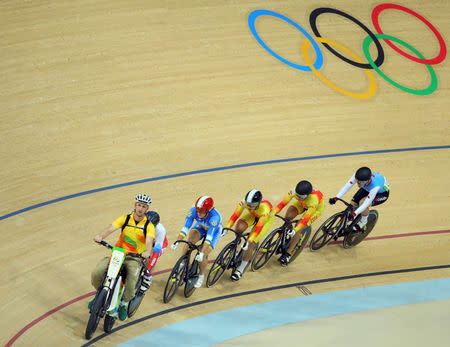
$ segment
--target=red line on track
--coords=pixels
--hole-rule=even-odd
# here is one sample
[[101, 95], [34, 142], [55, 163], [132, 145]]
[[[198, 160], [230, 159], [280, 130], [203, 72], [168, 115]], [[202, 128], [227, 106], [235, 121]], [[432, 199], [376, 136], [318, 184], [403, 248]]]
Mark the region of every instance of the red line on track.
[[[95, 290], [70, 300], [54, 308], [33, 320], [21, 329], [6, 343], [5, 347], [11, 347], [15, 341], [27, 331], [29, 330], [38, 323], [43, 320], [66, 307], [91, 296], [95, 294]], [[450, 229], [448, 230], [441, 230], [420, 232], [416, 232], [397, 234], [391, 234], [379, 236], [369, 237], [363, 241], [368, 241], [385, 239], [398, 238], [418, 236], [428, 235], [445, 234], [450, 233]], [[158, 271], [153, 274], [154, 276], [166, 273], [172, 270], [171, 268]]]

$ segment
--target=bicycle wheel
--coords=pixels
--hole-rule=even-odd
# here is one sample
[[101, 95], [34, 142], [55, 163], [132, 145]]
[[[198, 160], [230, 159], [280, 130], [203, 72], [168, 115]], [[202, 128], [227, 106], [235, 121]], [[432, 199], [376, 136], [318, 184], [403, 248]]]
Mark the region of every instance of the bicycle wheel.
[[128, 317], [131, 318], [135, 313], [139, 307], [145, 295], [145, 292], [138, 291], [131, 301], [130, 302], [128, 308]]
[[378, 212], [375, 210], [371, 210], [369, 213], [368, 221], [366, 227], [366, 229], [362, 232], [351, 232], [346, 235], [343, 241], [343, 247], [347, 249], [353, 247], [357, 245], [364, 240], [371, 231], [372, 231], [376, 224], [378, 219]]
[[270, 259], [278, 248], [281, 241], [281, 237], [283, 232], [283, 228], [278, 228], [274, 230], [267, 236], [256, 250], [254, 254], [252, 259], [251, 266], [252, 271], [256, 271], [264, 266]]
[[231, 262], [234, 257], [236, 250], [236, 242], [233, 241], [224, 247], [224, 248], [219, 254], [215, 260], [208, 274], [206, 283], [207, 287], [211, 287], [218, 282], [218, 281], [229, 267]]
[[104, 321], [104, 331], [107, 333], [111, 333], [113, 327], [116, 320], [116, 318], [112, 316], [108, 315], [106, 315]]
[[86, 327], [85, 334], [85, 339], [90, 339], [94, 333], [98, 326], [101, 316], [101, 311], [105, 303], [107, 295], [107, 289], [102, 288], [94, 300], [94, 301], [90, 310], [90, 316]]
[[191, 296], [195, 290], [196, 289], [194, 285], [198, 278], [199, 270], [199, 263], [194, 257], [194, 259], [189, 269], [188, 278], [185, 285], [184, 290], [184, 296], [187, 298]]
[[185, 255], [179, 258], [179, 259], [173, 268], [166, 283], [163, 296], [163, 302], [168, 303], [172, 299], [178, 288], [181, 284], [184, 278], [184, 273], [187, 266], [187, 256]]
[[328, 218], [319, 228], [315, 233], [310, 244], [310, 250], [314, 251], [318, 250], [330, 242], [338, 233], [341, 229], [344, 221], [344, 213], [340, 212]]
[[311, 233], [311, 228], [309, 225], [307, 228], [303, 230], [303, 234], [301, 239], [297, 244], [294, 250], [290, 260], [291, 263], [295, 260], [302, 251], [306, 245]]

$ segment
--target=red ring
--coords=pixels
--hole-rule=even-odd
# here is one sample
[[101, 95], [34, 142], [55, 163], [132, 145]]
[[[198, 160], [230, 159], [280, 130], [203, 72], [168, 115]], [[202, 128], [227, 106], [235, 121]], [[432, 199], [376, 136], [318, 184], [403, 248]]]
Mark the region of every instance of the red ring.
[[391, 47], [397, 52], [403, 56], [409, 59], [418, 63], [424, 64], [428, 64], [432, 65], [437, 64], [441, 62], [445, 59], [447, 51], [445, 42], [442, 36], [438, 31], [429, 21], [419, 14], [415, 12], [410, 9], [396, 4], [384, 3], [376, 6], [373, 10], [371, 16], [373, 24], [376, 30], [379, 34], [383, 34], [379, 22], [379, 15], [383, 10], [390, 9], [396, 9], [401, 11], [406, 12], [412, 15], [427, 25], [439, 41], [440, 48], [440, 52], [436, 57], [429, 59], [421, 59], [417, 57], [404, 52], [389, 40], [385, 40], [387, 44]]

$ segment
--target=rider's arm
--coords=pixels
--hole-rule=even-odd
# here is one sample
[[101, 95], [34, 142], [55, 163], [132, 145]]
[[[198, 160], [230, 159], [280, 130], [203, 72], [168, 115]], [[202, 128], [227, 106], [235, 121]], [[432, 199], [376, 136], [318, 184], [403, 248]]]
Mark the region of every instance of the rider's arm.
[[234, 212], [231, 216], [229, 220], [226, 225], [227, 228], [231, 228], [240, 216], [242, 214], [244, 207], [242, 202], [240, 202], [236, 208]]
[[125, 223], [126, 215], [122, 215], [124, 216], [119, 217], [113, 221], [114, 222], [105, 229], [105, 230], [98, 234], [94, 237], [94, 240], [98, 242], [104, 239], [114, 232], [116, 230], [120, 229], [123, 225]]
[[146, 238], [146, 249], [143, 253], [142, 255], [147, 258], [151, 256], [153, 251], [153, 243], [155, 236], [155, 228], [153, 224], [151, 223], [149, 223], [147, 227]]
[[160, 223], [158, 223], [155, 228], [155, 233], [156, 235], [155, 240], [155, 244], [153, 249], [155, 253], [160, 253], [163, 247], [163, 245], [166, 235], [166, 230], [164, 226]]
[[355, 216], [358, 215], [369, 207], [375, 198], [380, 188], [378, 185], [370, 190], [369, 194], [365, 200], [364, 203], [359, 206], [355, 211]]
[[294, 192], [290, 191], [285, 196], [282, 201], [278, 203], [278, 204], [273, 210], [272, 214], [274, 215], [278, 213], [290, 202], [293, 197], [293, 193]]
[[195, 207], [192, 207], [189, 211], [188, 215], [186, 216], [185, 223], [182, 229], [181, 228], [180, 236], [185, 237], [187, 234], [189, 229], [192, 225], [196, 214]]
[[337, 194], [336, 197], [338, 198], [342, 198], [353, 186], [356, 182], [356, 179], [354, 174], [348, 181], [341, 189]]

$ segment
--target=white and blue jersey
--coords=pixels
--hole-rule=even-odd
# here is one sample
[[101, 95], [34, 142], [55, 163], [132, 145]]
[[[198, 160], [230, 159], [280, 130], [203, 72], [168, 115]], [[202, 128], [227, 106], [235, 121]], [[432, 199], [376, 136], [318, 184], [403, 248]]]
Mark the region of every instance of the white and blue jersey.
[[366, 186], [362, 187], [361, 188], [369, 192], [373, 189], [378, 187], [377, 193], [382, 193], [388, 191], [389, 191], [389, 185], [385, 177], [379, 173], [374, 173], [372, 176], [370, 183]]
[[[360, 205], [355, 211], [356, 216], [365, 210], [365, 209], [369, 207], [379, 194], [384, 194], [388, 196], [390, 188], [386, 178], [378, 172], [372, 174], [370, 182], [365, 186], [359, 188], [367, 192], [367, 193], [362, 195], [366, 195], [367, 194], [367, 198], [362, 205]], [[357, 182], [354, 174], [338, 193], [335, 197], [342, 198]], [[387, 198], [383, 199], [386, 200]]]
[[219, 212], [214, 208], [210, 211], [205, 218], [200, 218], [198, 215], [195, 207], [192, 207], [187, 215], [185, 220], [185, 224], [181, 230], [181, 232], [185, 237], [188, 231], [191, 227], [196, 230], [200, 233], [200, 237], [202, 238], [206, 235], [205, 242], [209, 243], [213, 249], [221, 237], [222, 227], [222, 218]]

